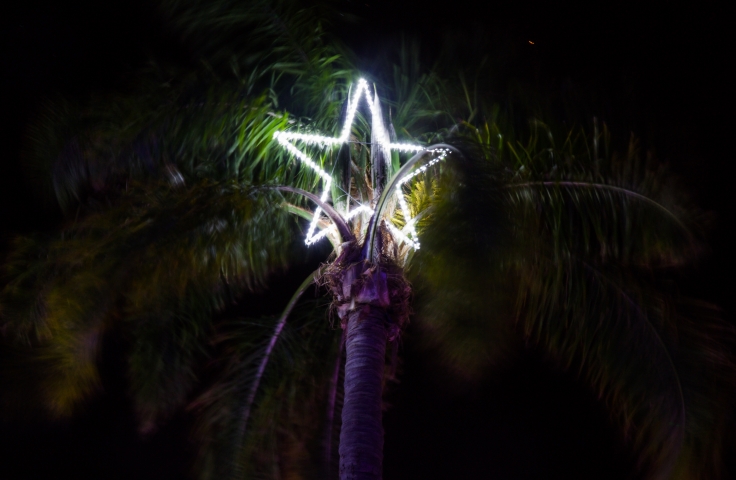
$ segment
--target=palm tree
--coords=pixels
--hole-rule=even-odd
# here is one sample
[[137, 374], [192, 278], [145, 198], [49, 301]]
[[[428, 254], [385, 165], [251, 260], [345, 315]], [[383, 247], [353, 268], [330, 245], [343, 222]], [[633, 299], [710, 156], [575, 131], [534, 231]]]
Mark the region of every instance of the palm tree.
[[[3, 292], [3, 321], [8, 330], [32, 346], [43, 374], [42, 397], [53, 412], [65, 415], [97, 388], [96, 356], [105, 332], [121, 328], [132, 338], [128, 361], [131, 387], [144, 432], [185, 406], [197, 413], [203, 448], [200, 467], [203, 478], [278, 477], [286, 471], [329, 477], [339, 428], [340, 478], [381, 478], [382, 438], [382, 393], [396, 345], [411, 310], [440, 340], [447, 361], [466, 373], [484, 368], [500, 325], [514, 324], [564, 368], [577, 370], [605, 401], [641, 460], [640, 470], [655, 479], [713, 468], [704, 456], [716, 451], [724, 427], [713, 416], [728, 399], [730, 331], [708, 305], [676, 300], [666, 282], [672, 271], [698, 256], [697, 216], [675, 199], [665, 173], [643, 164], [634, 140], [622, 158], [611, 152], [608, 131], [573, 129], [559, 134], [538, 121], [525, 133], [515, 135], [491, 109], [480, 107], [486, 121], [453, 124], [436, 113], [447, 109], [446, 83], [435, 74], [407, 76], [408, 68], [396, 68], [390, 81], [379, 78], [371, 91], [373, 111], [357, 112], [356, 123], [332, 150], [301, 145], [294, 133], [339, 133], [352, 108], [348, 63], [317, 40], [297, 45], [294, 62], [268, 65], [268, 57], [256, 57], [229, 82], [209, 72], [173, 81], [165, 73], [135, 95], [83, 110], [58, 105], [38, 127], [37, 157], [50, 162], [51, 186], [69, 213], [69, 224], [53, 239], [20, 239], [5, 270], [10, 279]], [[263, 316], [248, 301], [305, 251], [295, 246], [296, 228], [310, 230], [312, 223], [323, 232], [335, 257], [301, 282], [281, 313]], [[432, 140], [445, 140], [404, 161], [386, 145], [380, 119], [405, 140], [426, 145]], [[332, 302], [302, 299], [309, 289], [330, 292]], [[434, 122], [434, 136], [410, 138], [409, 132]], [[314, 169], [297, 162], [288, 143], [313, 161]], [[295, 118], [276, 107], [277, 99], [305, 116]], [[326, 321], [329, 310], [339, 319], [344, 337]], [[384, 91], [391, 100], [386, 117], [377, 98]], [[348, 213], [359, 205], [370, 206], [347, 221]], [[296, 226], [293, 215], [307, 219], [307, 227]], [[305, 20], [304, 11], [287, 18]], [[328, 195], [310, 193], [322, 186]], [[292, 103], [283, 91], [296, 92]]]

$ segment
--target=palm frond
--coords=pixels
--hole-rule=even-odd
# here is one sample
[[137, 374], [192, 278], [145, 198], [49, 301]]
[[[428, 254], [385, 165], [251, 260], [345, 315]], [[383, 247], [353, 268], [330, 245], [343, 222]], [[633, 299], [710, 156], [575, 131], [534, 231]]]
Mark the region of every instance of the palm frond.
[[646, 288], [635, 276], [614, 268], [603, 270], [572, 256], [565, 260], [540, 259], [526, 266], [521, 274], [518, 306], [525, 335], [551, 354], [561, 368], [578, 370], [604, 401], [621, 427], [624, 436], [639, 457], [641, 470], [652, 478], [667, 478], [681, 449], [685, 431], [686, 413], [682, 382], [670, 351], [671, 340], [666, 333], [666, 328], [672, 328], [671, 319], [663, 316], [661, 298], [652, 292], [641, 293]]
[[710, 305], [679, 299], [662, 286], [655, 287], [648, 275], [612, 267], [597, 267], [571, 255], [567, 260], [542, 259], [540, 254], [539, 264], [522, 273], [519, 303], [523, 328], [527, 336], [547, 350], [562, 368], [578, 370], [604, 401], [638, 457], [641, 471], [648, 478], [668, 478], [674, 468], [689, 472], [697, 478], [720, 478], [722, 461], [723, 419], [719, 417], [733, 401], [734, 358], [731, 353], [734, 346], [734, 332]]
[[733, 353], [736, 347], [736, 332], [733, 326], [724, 320], [722, 311], [713, 305], [685, 298], [678, 300], [672, 309], [678, 326], [674, 358], [682, 380], [687, 416], [685, 424], [685, 438], [683, 451], [676, 465], [674, 478], [707, 479], [728, 478], [724, 463], [730, 454], [723, 449], [728, 443], [733, 417], [730, 409], [736, 400], [736, 359]]
[[[236, 428], [235, 435], [242, 440], [245, 434], [253, 405], [261, 383], [275, 347], [286, 325], [287, 320], [302, 295], [315, 281], [316, 276], [320, 274], [318, 270], [308, 277], [296, 291], [282, 313], [277, 322], [265, 348], [261, 359], [254, 374], [248, 391], [237, 413]], [[238, 478], [242, 476], [242, 472], [238, 467], [242, 467], [241, 462], [236, 462], [233, 477]], [[236, 453], [242, 449], [242, 443], [234, 445]]]
[[175, 30], [191, 43], [195, 55], [204, 59], [218, 70], [234, 70], [240, 76], [240, 72], [250, 72], [249, 79], [261, 88], [272, 88], [286, 108], [300, 116], [323, 118], [337, 118], [341, 102], [335, 95], [342, 98], [347, 84], [354, 80], [354, 70], [349, 51], [341, 45], [339, 39], [330, 36], [324, 27], [331, 16], [338, 20], [336, 12], [325, 4], [295, 0], [266, 1], [262, 0], [242, 3], [224, 1], [176, 0], [162, 0], [161, 11], [168, 17]]
[[150, 433], [185, 406], [199, 382], [202, 366], [210, 356], [209, 339], [211, 335], [213, 310], [210, 305], [212, 292], [203, 289], [199, 292], [190, 287], [182, 300], [166, 302], [175, 307], [168, 309], [145, 310], [127, 319], [126, 325], [130, 331], [131, 345], [127, 355], [129, 386], [139, 424], [139, 430], [143, 433]]
[[[291, 246], [292, 227], [282, 204], [283, 198], [273, 189], [204, 182], [188, 188], [165, 186], [132, 186], [113, 208], [100, 208], [64, 231], [60, 238], [44, 242], [21, 241], [5, 273], [9, 281], [2, 291], [3, 328], [35, 348], [39, 358], [55, 358], [53, 370], [64, 368], [67, 378], [57, 373], [48, 377], [55, 385], [79, 392], [77, 396], [58, 393], [50, 398], [69, 399], [63, 407], [50, 406], [56, 410], [70, 411], [70, 405], [90, 393], [96, 380], [95, 356], [99, 339], [105, 326], [121, 317], [137, 319], [141, 335], [160, 333], [168, 321], [185, 320], [179, 333], [197, 345], [197, 331], [226, 301], [226, 287], [233, 291], [252, 290], [262, 287], [269, 273], [284, 266]], [[141, 398], [164, 395], [157, 389], [146, 391], [158, 371], [152, 370], [134, 389], [140, 390]], [[162, 382], [159, 376], [156, 388], [175, 387], [170, 393], [172, 402], [180, 401], [184, 393], [176, 392], [176, 381]], [[138, 351], [138, 355], [150, 358], [151, 351]], [[177, 357], [186, 369], [188, 359]], [[187, 333], [187, 326], [196, 329]]]
[[190, 406], [200, 413], [198, 437], [203, 440], [199, 467], [203, 478], [278, 478], [291, 475], [295, 478], [312, 478], [319, 472], [324, 456], [319, 436], [325, 420], [323, 409], [318, 407], [329, 393], [326, 387], [334, 369], [333, 359], [338, 350], [340, 336], [331, 326], [327, 318], [328, 304], [325, 300], [302, 300], [295, 310], [273, 318], [229, 320], [224, 324], [216, 345], [221, 353], [213, 367], [218, 372], [215, 382]]
[[[677, 194], [666, 172], [653, 166], [652, 158], [642, 162], [635, 139], [630, 140], [624, 159], [613, 154], [600, 156], [609, 141], [607, 131], [588, 137], [581, 131], [570, 130], [559, 147], [547, 126], [534, 125], [535, 131], [526, 142], [505, 142], [506, 197], [513, 216], [516, 242], [524, 242], [533, 254], [518, 258], [512, 269], [518, 276], [519, 290], [517, 309], [525, 336], [539, 345], [564, 367], [577, 369], [605, 402], [639, 459], [639, 469], [648, 478], [669, 478], [685, 441], [689, 441], [688, 425], [701, 423], [698, 411], [686, 402], [686, 391], [696, 386], [682, 375], [687, 363], [678, 352], [678, 340], [687, 330], [670, 307], [674, 297], [658, 284], [671, 267], [682, 266], [696, 258], [702, 248], [697, 233], [704, 217]], [[713, 342], [700, 346], [706, 350], [724, 350]]]
[[407, 275], [414, 288], [417, 321], [428, 334], [429, 341], [461, 375], [472, 377], [503, 357], [512, 319], [509, 315], [514, 284], [504, 277], [510, 255], [513, 259], [515, 245], [511, 241], [510, 223], [503, 212], [504, 192], [492, 165], [481, 158], [466, 151], [465, 159], [451, 156], [444, 165], [432, 195], [420, 198], [428, 206], [418, 225], [422, 246], [408, 261]]
[[68, 416], [77, 404], [99, 389], [99, 375], [97, 371], [97, 356], [102, 338], [107, 325], [106, 319], [114, 305], [114, 298], [102, 285], [105, 269], [102, 265], [78, 274], [70, 281], [66, 281], [47, 260], [53, 249], [45, 242], [37, 238], [22, 238], [15, 241], [16, 248], [6, 263], [4, 274], [7, 284], [3, 287], [0, 308], [3, 334], [13, 343], [22, 363], [16, 361], [15, 376], [36, 379], [37, 385], [32, 388], [34, 398], [29, 398], [28, 402], [41, 406], [54, 416]]
[[195, 76], [170, 85], [162, 81], [145, 87], [135, 94], [109, 99], [93, 99], [92, 104], [104, 104], [106, 109], [90, 106], [62, 118], [52, 110], [36, 124], [31, 162], [37, 165], [36, 169], [51, 172], [50, 182], [61, 205], [67, 208], [87, 199], [105, 199], [124, 189], [128, 182], [160, 178], [176, 184], [196, 182], [204, 178], [216, 181], [230, 179], [253, 184], [269, 182], [277, 178], [282, 182], [289, 182], [288, 159], [279, 148], [274, 148], [273, 133], [288, 126], [289, 116], [278, 112], [266, 94], [249, 95], [243, 86], [224, 85], [213, 78], [203, 93], [198, 86], [206, 81]]
[[[686, 319], [674, 294], [661, 283], [673, 269], [695, 259], [702, 248], [698, 232], [704, 216], [679, 196], [665, 171], [652, 167], [654, 161], [643, 162], [633, 139], [623, 159], [610, 152], [607, 132], [590, 137], [577, 128], [564, 134], [560, 143], [546, 126], [534, 123], [527, 139], [517, 140], [498, 125], [488, 124], [479, 129], [463, 126], [472, 135], [455, 141], [465, 151], [466, 161], [449, 159], [432, 189], [422, 188], [409, 198], [425, 208], [422, 226], [422, 248], [412, 256], [409, 271], [421, 308], [417, 315], [439, 339], [435, 345], [462, 370], [470, 371], [490, 357], [485, 349], [504, 335], [503, 324], [515, 320], [526, 338], [547, 352], [560, 368], [577, 371], [605, 402], [639, 461], [640, 473], [647, 478], [666, 478], [675, 469], [706, 475], [715, 474], [723, 428], [713, 422], [713, 416], [724, 410], [726, 396], [710, 393], [711, 388], [688, 373], [699, 367], [717, 378], [704, 383], [726, 385], [734, 375], [729, 328], [705, 308], [688, 309], [696, 315]], [[500, 317], [498, 312], [513, 312], [509, 318]], [[711, 453], [708, 463], [696, 460]], [[504, 303], [516, 296], [516, 306]]]
[[541, 222], [548, 231], [544, 241], [551, 241], [558, 252], [574, 251], [596, 263], [615, 261], [623, 264], [657, 266], [677, 266], [693, 260], [702, 250], [702, 233], [708, 222], [707, 216], [692, 206], [672, 175], [656, 163], [650, 153], [644, 159], [634, 136], [630, 138], [624, 156], [612, 151], [610, 135], [606, 128], [589, 136], [583, 128], [573, 128], [558, 135], [541, 122], [533, 122], [527, 139], [520, 141], [506, 135], [497, 127], [491, 126], [472, 130], [473, 141], [483, 153], [503, 170], [504, 187], [512, 204], [519, 207], [514, 214], [524, 222]]

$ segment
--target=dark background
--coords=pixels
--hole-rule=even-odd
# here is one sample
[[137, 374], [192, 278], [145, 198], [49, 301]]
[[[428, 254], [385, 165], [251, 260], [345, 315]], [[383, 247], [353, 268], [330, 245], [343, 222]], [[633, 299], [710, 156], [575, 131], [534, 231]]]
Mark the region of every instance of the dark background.
[[[508, 85], [521, 85], [556, 98], [573, 98], [574, 113], [562, 102], [550, 106], [561, 121], [600, 118], [625, 139], [632, 131], [682, 178], [688, 194], [715, 217], [708, 255], [683, 280], [683, 291], [720, 305], [731, 322], [736, 312], [734, 270], [734, 159], [733, 36], [735, 12], [710, 1], [682, 4], [647, 2], [632, 5], [590, 1], [588, 5], [539, 4], [523, 1], [431, 4], [415, 1], [336, 1], [337, 6], [364, 19], [344, 29], [343, 36], [361, 56], [372, 57], [377, 49], [400, 39], [402, 33], [418, 36], [428, 58], [449, 42], [465, 46], [456, 53], [471, 65], [486, 55], [498, 73], [494, 89], [486, 93], [502, 104], [513, 94]], [[591, 392], [576, 383], [574, 376], [553, 372], [534, 351], [517, 357], [479, 384], [465, 384], [433, 363], [433, 353], [414, 349], [411, 328], [404, 346], [404, 374], [387, 398], [393, 406], [386, 414], [385, 478], [630, 478], [631, 463], [626, 450], [607, 423], [607, 417]], [[151, 58], [187, 60], [188, 52], [167, 30], [153, 8], [140, 1], [59, 2], [51, 6], [34, 0], [17, 4], [3, 13], [0, 46], [0, 117], [3, 121], [0, 178], [2, 251], [13, 234], [53, 228], [60, 220], [60, 214], [32, 196], [33, 184], [22, 168], [20, 153], [27, 126], [46, 98], [62, 95], [73, 97], [120, 87]], [[6, 419], [0, 426], [0, 478], [21, 479], [66, 477], [83, 479], [184, 478], [195, 451], [187, 437], [188, 418], [177, 418], [152, 437], [138, 437], [125, 391], [123, 365], [113, 344], [103, 356], [104, 395], [73, 420], [61, 423]], [[736, 464], [730, 462], [730, 478], [736, 478]]]

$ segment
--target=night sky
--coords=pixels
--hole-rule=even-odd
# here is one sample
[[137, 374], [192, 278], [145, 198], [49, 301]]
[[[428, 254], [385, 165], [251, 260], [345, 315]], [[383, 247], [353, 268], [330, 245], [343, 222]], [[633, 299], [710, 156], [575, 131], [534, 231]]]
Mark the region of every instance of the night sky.
[[[521, 1], [429, 4], [415, 1], [336, 1], [335, 5], [364, 19], [341, 33], [357, 52], [368, 58], [375, 49], [399, 40], [402, 33], [419, 37], [428, 58], [447, 40], [467, 45], [459, 54], [470, 63], [486, 55], [499, 67], [499, 77], [588, 100], [584, 114], [606, 120], [616, 136], [633, 132], [681, 177], [699, 206], [713, 213], [716, 221], [710, 238], [711, 252], [683, 280], [682, 291], [720, 305], [732, 323], [736, 309], [734, 210], [734, 136], [736, 132], [733, 88], [735, 12], [712, 0], [673, 6], [672, 2], [641, 2], [635, 5], [595, 2], [584, 5], [537, 4]], [[608, 424], [606, 414], [591, 392], [575, 381], [575, 376], [557, 373], [536, 352], [519, 353], [481, 382], [465, 383], [433, 362], [434, 354], [414, 347], [415, 330], [411, 327], [404, 342], [403, 376], [386, 397], [392, 407], [386, 414], [385, 479], [518, 478], [632, 479], [629, 454]], [[20, 2], [0, 16], [0, 88], [3, 150], [0, 173], [0, 249], [13, 234], [54, 228], [61, 215], [32, 196], [32, 183], [19, 164], [25, 126], [46, 99], [59, 94], [74, 98], [89, 92], [120, 88], [151, 58], [187, 62], [188, 54], [152, 8], [139, 1], [58, 2], [52, 7], [36, 0]], [[104, 394], [73, 420], [52, 425], [39, 419], [5, 419], [0, 425], [0, 479], [71, 478], [81, 479], [185, 479], [195, 450], [186, 437], [190, 419], [181, 416], [147, 439], [137, 436], [130, 404], [126, 400], [122, 360], [115, 354], [123, 347], [112, 345], [103, 356]], [[493, 99], [503, 103], [506, 91], [489, 92]], [[736, 478], [736, 461], [730, 462], [730, 478]], [[558, 111], [563, 122], [568, 112]]]

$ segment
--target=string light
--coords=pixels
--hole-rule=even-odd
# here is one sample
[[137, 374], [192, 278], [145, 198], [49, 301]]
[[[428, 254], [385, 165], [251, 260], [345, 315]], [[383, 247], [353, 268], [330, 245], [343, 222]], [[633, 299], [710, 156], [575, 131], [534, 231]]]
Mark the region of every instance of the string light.
[[[405, 143], [392, 143], [383, 123], [378, 96], [374, 98], [365, 79], [361, 78], [352, 97], [348, 102], [346, 118], [339, 137], [330, 137], [319, 135], [285, 131], [275, 132], [273, 137], [288, 151], [314, 171], [322, 180], [322, 192], [319, 199], [325, 203], [328, 198], [333, 179], [319, 164], [298, 148], [293, 142], [301, 142], [307, 145], [316, 145], [323, 148], [328, 148], [348, 142], [352, 125], [361, 97], [365, 97], [371, 113], [373, 135], [387, 162], [390, 162], [390, 154], [392, 150], [402, 152], [420, 152], [426, 149], [422, 146]], [[434, 149], [429, 152], [440, 154], [429, 162], [401, 179], [397, 184], [394, 194], [398, 196], [398, 201], [406, 222], [404, 227], [401, 231], [389, 221], [385, 223], [393, 235], [413, 248], [419, 249], [414, 219], [410, 217], [409, 210], [401, 188], [412, 178], [446, 157], [449, 151], [445, 149]], [[334, 225], [314, 234], [323, 210], [317, 206], [306, 234], [305, 243], [311, 245], [324, 237], [335, 228]], [[374, 211], [365, 204], [348, 211], [344, 219], [346, 223], [360, 213], [373, 215]]]
[[[348, 213], [344, 219], [345, 221], [349, 221], [357, 215], [364, 212], [369, 215], [373, 215], [374, 210], [367, 206], [362, 205], [352, 210]], [[317, 233], [312, 235], [311, 240], [307, 245], [312, 244], [318, 241], [327, 235], [327, 234], [337, 230], [334, 224], [333, 224]]]
[[420, 245], [418, 241], [413, 240], [406, 235], [400, 230], [391, 223], [389, 222], [385, 222], [389, 230], [393, 235], [395, 237], [406, 243], [416, 250], [420, 249]]
[[[395, 194], [398, 198], [400, 207], [403, 215], [406, 221], [405, 227], [401, 233], [405, 230], [414, 239], [418, 238], [415, 228], [415, 224], [414, 220], [411, 216], [402, 191], [403, 185], [417, 175], [427, 170], [427, 169], [445, 158], [450, 151], [446, 149], [434, 149], [429, 152], [439, 152], [439, 155], [426, 164], [403, 177], [397, 182]], [[409, 242], [415, 249], [419, 249], [419, 244], [417, 240], [412, 241], [414, 242]]]
[[345, 219], [345, 220], [349, 220], [351, 219], [358, 214], [364, 212], [368, 213], [368, 215], [373, 215], [374, 211], [373, 209], [367, 206], [363, 205], [360, 206], [350, 211], [347, 215]]

